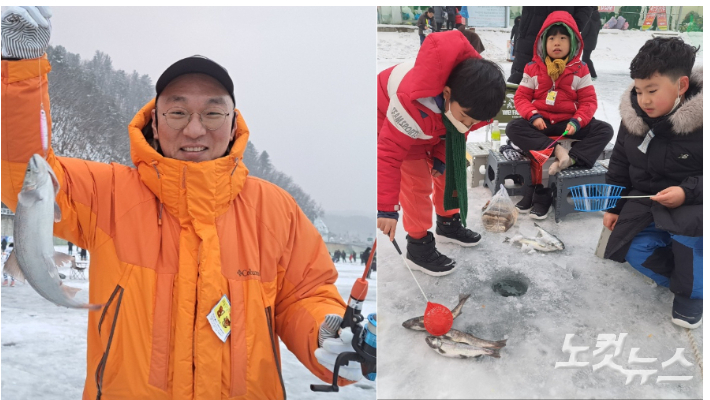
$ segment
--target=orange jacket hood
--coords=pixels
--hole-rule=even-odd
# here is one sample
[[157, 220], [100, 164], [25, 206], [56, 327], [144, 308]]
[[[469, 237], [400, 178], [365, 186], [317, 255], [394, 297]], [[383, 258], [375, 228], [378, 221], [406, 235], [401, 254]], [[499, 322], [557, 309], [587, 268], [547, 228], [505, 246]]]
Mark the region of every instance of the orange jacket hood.
[[[249, 131], [240, 112], [235, 108], [237, 129], [234, 142], [228, 155], [211, 161], [196, 162], [184, 161], [165, 157], [158, 153], [146, 140], [142, 131], [151, 121], [151, 113], [155, 106], [155, 98], [140, 110], [129, 124], [128, 128], [131, 145], [131, 157], [140, 174], [142, 181], [157, 197], [170, 213], [178, 216], [179, 191], [181, 187], [189, 188], [188, 208], [194, 219], [201, 220], [209, 220], [211, 215], [222, 213], [229, 202], [233, 201], [241, 190], [249, 171], [241, 161], [249, 136]], [[190, 179], [189, 183], [182, 179]], [[223, 189], [229, 186], [229, 190]]]

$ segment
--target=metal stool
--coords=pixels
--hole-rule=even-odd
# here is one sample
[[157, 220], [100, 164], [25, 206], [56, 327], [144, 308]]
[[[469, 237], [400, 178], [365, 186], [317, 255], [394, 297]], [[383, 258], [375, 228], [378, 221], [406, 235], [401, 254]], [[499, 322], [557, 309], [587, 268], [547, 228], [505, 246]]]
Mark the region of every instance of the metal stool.
[[471, 168], [471, 176], [470, 187], [472, 188], [480, 185], [480, 181], [485, 179], [485, 173], [480, 172], [481, 167], [485, 167], [486, 163], [487, 163], [488, 153], [491, 149], [491, 146], [489, 142], [472, 142], [466, 144], [467, 152], [470, 156]]
[[515, 187], [505, 187], [509, 195], [523, 195], [523, 189], [525, 184], [530, 184], [531, 180], [530, 162], [527, 157], [523, 157], [523, 159], [518, 161], [514, 160], [509, 160], [497, 150], [490, 150], [487, 159], [487, 168], [485, 176], [485, 184], [491, 191], [494, 195], [502, 183], [504, 184], [505, 179], [513, 179], [515, 183]]
[[86, 280], [85, 273], [85, 271], [88, 265], [88, 262], [84, 261], [78, 261], [80, 262], [73, 263], [71, 267], [70, 268], [70, 278], [73, 279], [82, 279]]
[[598, 161], [593, 168], [589, 169], [582, 168], [578, 166], [573, 166], [560, 172], [553, 176], [549, 176], [549, 186], [554, 194], [553, 197], [553, 205], [555, 209], [555, 221], [559, 222], [563, 216], [576, 211], [571, 200], [571, 194], [569, 187], [578, 185], [600, 183], [605, 183], [605, 175], [607, 171]]

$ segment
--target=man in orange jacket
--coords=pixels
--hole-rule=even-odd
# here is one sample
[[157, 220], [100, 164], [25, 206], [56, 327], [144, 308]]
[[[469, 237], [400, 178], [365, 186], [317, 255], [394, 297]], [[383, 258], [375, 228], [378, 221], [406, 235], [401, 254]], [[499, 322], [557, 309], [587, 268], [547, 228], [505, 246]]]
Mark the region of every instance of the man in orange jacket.
[[[51, 31], [51, 12], [45, 7], [8, 7], [2, 15], [2, 201], [14, 210], [28, 160], [34, 153], [45, 154], [62, 187], [56, 197], [63, 219], [54, 226], [54, 234], [92, 252], [89, 303], [104, 304], [102, 311], [88, 314], [87, 371], [83, 399], [285, 399], [285, 390], [281, 372], [278, 336], [308, 369], [325, 382], [332, 381], [332, 359], [346, 347], [336, 334], [346, 307], [334, 284], [338, 275], [320, 235], [289, 194], [269, 182], [248, 176], [248, 169], [240, 162], [250, 133], [234, 102], [234, 85], [226, 70], [206, 57], [194, 56], [178, 61], [168, 68], [156, 82], [156, 98], [143, 107], [128, 126], [134, 168], [57, 156], [51, 148], [43, 148], [43, 143], [51, 143], [51, 120], [46, 75], [51, 69], [45, 54]], [[360, 365], [352, 363], [339, 371], [341, 385], [361, 379]], [[47, 113], [47, 129], [41, 129], [40, 113]]]

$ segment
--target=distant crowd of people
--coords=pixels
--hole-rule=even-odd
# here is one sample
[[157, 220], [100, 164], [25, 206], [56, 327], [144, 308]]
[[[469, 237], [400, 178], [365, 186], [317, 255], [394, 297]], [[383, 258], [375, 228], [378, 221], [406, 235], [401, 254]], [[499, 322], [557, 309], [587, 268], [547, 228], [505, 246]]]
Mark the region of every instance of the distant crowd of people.
[[[87, 250], [82, 248], [77, 247], [77, 252], [79, 256], [81, 261], [86, 261], [87, 259]], [[73, 248], [74, 246], [72, 242], [67, 242], [68, 251], [67, 254], [71, 256], [72, 254], [73, 256]]]
[[[345, 262], [356, 263], [358, 258], [357, 254], [354, 250], [348, 253], [344, 250], [337, 250], [333, 253], [332, 258], [333, 262]], [[372, 251], [371, 247], [367, 247], [359, 256], [361, 264], [365, 265], [370, 258], [371, 251]], [[373, 256], [371, 261], [370, 270], [367, 276], [369, 278], [372, 271], [376, 271], [376, 257]]]
[[355, 251], [353, 251], [349, 253], [343, 250], [336, 250], [333, 254], [332, 258], [334, 262], [349, 262], [353, 263], [357, 261], [357, 255]]
[[426, 12], [422, 13], [419, 18], [417, 25], [419, 29], [420, 45], [429, 33], [455, 29], [461, 29], [465, 28], [468, 15], [467, 6], [434, 6], [428, 8]]

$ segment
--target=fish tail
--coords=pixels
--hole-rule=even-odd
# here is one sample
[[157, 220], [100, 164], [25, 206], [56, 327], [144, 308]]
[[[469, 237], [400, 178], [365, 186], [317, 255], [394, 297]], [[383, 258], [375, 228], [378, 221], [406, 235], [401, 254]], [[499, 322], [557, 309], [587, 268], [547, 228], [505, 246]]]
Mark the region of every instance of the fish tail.
[[498, 348], [501, 348], [506, 346], [507, 343], [507, 339], [503, 339], [505, 340], [495, 341], [490, 342]]
[[491, 350], [489, 354], [488, 355], [495, 358], [501, 358], [499, 351], [499, 349], [489, 349]]

